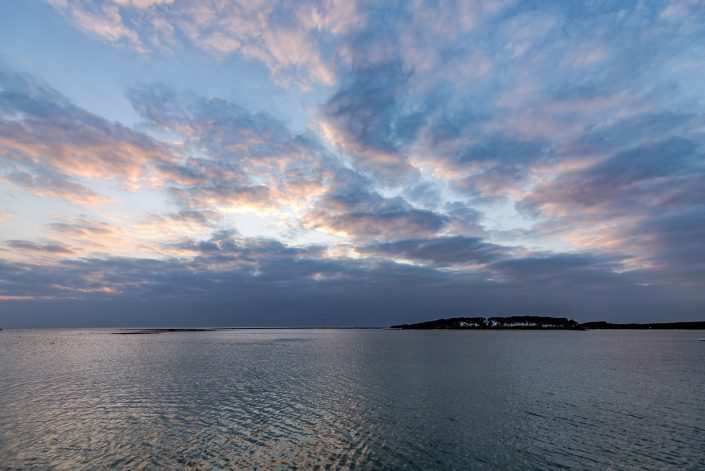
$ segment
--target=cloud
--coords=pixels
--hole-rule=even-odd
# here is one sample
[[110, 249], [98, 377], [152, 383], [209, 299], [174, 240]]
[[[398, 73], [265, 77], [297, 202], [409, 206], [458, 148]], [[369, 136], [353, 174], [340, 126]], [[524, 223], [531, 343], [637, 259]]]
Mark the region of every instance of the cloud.
[[330, 194], [323, 198], [309, 214], [304, 217], [304, 225], [317, 229], [362, 241], [371, 240], [395, 240], [413, 235], [422, 236], [431, 236], [437, 233], [445, 226], [447, 219], [444, 215], [421, 209], [414, 208], [401, 197], [385, 198], [377, 193], [356, 189]]
[[145, 125], [160, 132], [172, 135], [180, 141], [181, 153], [188, 156], [178, 163], [166, 162], [158, 166], [157, 170], [168, 186], [170, 195], [184, 209], [209, 209], [225, 212], [246, 208], [261, 212], [303, 211], [315, 197], [327, 191], [326, 181], [337, 165], [334, 158], [311, 134], [293, 134], [282, 121], [266, 113], [252, 113], [238, 105], [221, 99], [211, 99], [187, 93], [178, 93], [166, 86], [156, 84], [132, 89], [128, 95], [135, 108], [145, 120]]
[[43, 265], [55, 264], [69, 258], [115, 256], [121, 253], [132, 254], [136, 253], [135, 248], [140, 237], [124, 225], [117, 226], [83, 215], [75, 217], [54, 217], [46, 224], [43, 232], [44, 237], [38, 240], [16, 240], [0, 241], [0, 249], [6, 257], [14, 261], [35, 263], [39, 256]]
[[49, 226], [52, 232], [66, 236], [86, 238], [97, 238], [112, 234], [116, 231], [117, 228], [104, 222], [92, 221], [80, 217], [70, 220], [50, 223]]
[[564, 174], [558, 179], [533, 196], [538, 201], [544, 199], [567, 209], [587, 211], [599, 211], [601, 217], [609, 217], [611, 211], [625, 211], [638, 207], [695, 202], [703, 196], [703, 192], [698, 190], [705, 168], [701, 163], [702, 155], [693, 142], [679, 137], [674, 138], [626, 150], [596, 164], [586, 169]]
[[507, 248], [488, 243], [482, 239], [475, 237], [455, 236], [451, 237], [440, 237], [425, 239], [409, 239], [364, 246], [360, 252], [372, 255], [379, 255], [399, 259], [430, 263], [440, 266], [472, 267], [476, 269], [487, 264], [510, 256], [510, 252]]
[[149, 240], [126, 221], [122, 221], [118, 224], [112, 224], [103, 220], [85, 215], [73, 217], [54, 217], [46, 226], [47, 237], [71, 245], [75, 257], [86, 257], [115, 256], [119, 254], [134, 254], [139, 252], [138, 247]]
[[584, 169], [567, 172], [539, 187], [521, 203], [524, 208], [547, 218], [543, 225], [543, 231], [565, 232], [585, 248], [596, 250], [618, 251], [631, 256], [624, 262], [626, 268], [649, 268], [655, 273], [661, 272], [665, 279], [683, 277], [673, 272], [682, 271], [699, 279], [702, 261], [697, 257], [682, 257], [681, 250], [694, 253], [705, 248], [696, 230], [700, 220], [702, 203], [705, 199], [705, 169], [701, 145], [679, 136], [627, 149]]
[[689, 287], [696, 289], [701, 286], [705, 276], [705, 210], [700, 206], [694, 205], [686, 209], [676, 212], [665, 212], [643, 222], [638, 229], [641, 233], [639, 241], [641, 256], [647, 259], [650, 265], [667, 272], [667, 276], [657, 278], [657, 282], [665, 280], [678, 287]]
[[508, 258], [494, 262], [490, 268], [495, 277], [502, 281], [509, 281], [530, 286], [540, 286], [553, 289], [564, 287], [571, 287], [578, 290], [606, 289], [610, 282], [622, 283], [624, 278], [628, 279], [634, 283], [639, 279], [631, 276], [621, 276], [617, 271], [620, 260], [616, 257], [608, 257], [584, 253], [567, 253], [561, 254], [541, 253], [522, 257]]
[[325, 105], [321, 124], [322, 132], [329, 140], [345, 152], [354, 156], [357, 164], [378, 172], [389, 178], [412, 170], [405, 158], [401, 148], [413, 135], [415, 131], [422, 123], [420, 114], [412, 112], [402, 114], [398, 102], [410, 73], [404, 70], [401, 63], [385, 63], [366, 67], [355, 71], [351, 82], [339, 90]]
[[0, 70], [0, 165], [5, 171], [3, 180], [18, 185], [37, 195], [63, 198], [71, 202], [93, 204], [105, 200], [81, 183], [81, 179], [117, 180], [130, 185], [139, 185], [148, 175], [153, 164], [173, 161], [174, 156], [167, 146], [118, 123], [111, 122], [77, 107], [55, 90], [36, 79], [2, 66]]
[[[69, 2], [65, 0], [50, 0], [49, 3], [53, 6], [63, 11], [81, 30], [104, 38], [109, 41], [115, 42], [125, 40], [138, 50], [142, 52], [144, 48], [139, 38], [139, 34], [124, 23], [119, 7], [117, 5], [105, 2], [101, 4], [92, 4], [88, 2]], [[137, 1], [135, 4], [147, 3]]]
[[360, 27], [365, 21], [364, 15], [356, 8], [356, 2], [344, 2], [339, 0], [293, 3], [268, 3], [244, 1], [223, 2], [219, 1], [185, 2], [142, 0], [122, 0], [114, 4], [106, 1], [92, 2], [81, 0], [57, 0], [49, 2], [80, 29], [110, 42], [126, 43], [140, 52], [166, 48], [173, 49], [184, 43], [193, 45], [205, 52], [216, 55], [238, 54], [261, 62], [269, 69], [276, 80], [284, 84], [292, 83], [305, 87], [314, 82], [333, 84], [336, 74], [326, 47], [316, 40], [322, 37], [338, 37]]
[[180, 141], [182, 150], [203, 157], [189, 157], [177, 164], [166, 163], [158, 169], [168, 183], [170, 195], [184, 209], [210, 209], [224, 213], [246, 210], [278, 217], [281, 224], [293, 224], [302, 228], [345, 237], [383, 239], [413, 234], [428, 235], [438, 232], [446, 223], [446, 216], [412, 206], [400, 196], [386, 197], [368, 187], [371, 181], [352, 169], [345, 168], [343, 160], [325, 149], [315, 136], [308, 134], [294, 134], [279, 120], [265, 113], [251, 113], [238, 105], [219, 99], [209, 99], [191, 94], [181, 94], [161, 85], [152, 85], [132, 90], [129, 95], [135, 107], [145, 120], [146, 125], [177, 136]]
[[116, 0], [115, 4], [116, 3], [122, 5], [129, 5], [133, 6], [137, 8], [148, 8], [153, 7], [159, 5], [166, 5], [174, 3], [175, 0]]
[[0, 181], [15, 185], [36, 196], [54, 198], [64, 200], [72, 204], [93, 206], [107, 202], [108, 198], [100, 195], [81, 184], [71, 180], [61, 173], [40, 167], [23, 165], [17, 166], [9, 165], [5, 162], [1, 162], [2, 166], [11, 170], [0, 177]]
[[33, 255], [40, 255], [63, 256], [75, 254], [74, 250], [59, 242], [37, 242], [17, 240], [11, 240], [5, 243], [11, 250]]
[[[374, 259], [322, 258], [320, 248], [292, 248], [271, 240], [245, 239], [229, 233], [220, 233], [207, 241], [190, 243], [197, 255], [188, 259], [85, 258], [78, 260], [64, 260], [55, 265], [0, 262], [0, 294], [5, 300], [31, 296], [37, 302], [3, 306], [1, 318], [4, 325], [29, 325], [27, 309], [44, 312], [42, 300], [51, 300], [53, 317], [39, 316], [46, 325], [188, 325], [195, 309], [202, 314], [200, 325], [389, 325], [400, 319], [421, 319], [454, 313], [467, 315], [523, 313], [566, 315], [582, 320], [594, 319], [597, 311], [601, 318], [628, 320], [659, 319], [664, 308], [677, 308], [681, 320], [699, 316], [702, 294], [682, 297], [657, 286], [642, 287], [633, 274], [611, 272], [611, 261], [584, 255], [548, 255], [492, 261], [488, 271], [454, 272], [417, 265], [390, 263]], [[451, 253], [442, 248], [438, 253], [444, 259]], [[101, 315], [95, 316], [96, 305], [100, 307]]]

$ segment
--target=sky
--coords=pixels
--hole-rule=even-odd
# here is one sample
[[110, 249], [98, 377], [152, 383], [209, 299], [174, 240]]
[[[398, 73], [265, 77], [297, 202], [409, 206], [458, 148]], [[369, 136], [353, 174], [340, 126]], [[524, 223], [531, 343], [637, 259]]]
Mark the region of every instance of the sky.
[[453, 316], [550, 315], [585, 321], [680, 321], [705, 319], [705, 4], [702, 0], [646, 1], [531, 1], [503, 0], [366, 2], [349, 0], [289, 1], [163, 0], [38, 0], [0, 3], [0, 327], [147, 326], [379, 326]]

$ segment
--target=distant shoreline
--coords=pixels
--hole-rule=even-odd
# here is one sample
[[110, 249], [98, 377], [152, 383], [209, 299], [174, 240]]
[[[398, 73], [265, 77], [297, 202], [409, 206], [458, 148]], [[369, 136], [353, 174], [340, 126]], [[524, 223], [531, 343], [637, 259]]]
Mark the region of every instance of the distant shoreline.
[[512, 316], [508, 317], [476, 318], [459, 317], [439, 319], [417, 323], [388, 326], [282, 326], [270, 327], [266, 326], [248, 327], [129, 327], [108, 326], [62, 327], [19, 327], [3, 328], [7, 331], [23, 330], [103, 330], [110, 334], [121, 335], [145, 335], [165, 333], [207, 332], [237, 330], [399, 330], [466, 330], [479, 331], [494, 330], [517, 331], [526, 330], [530, 331], [573, 330], [579, 331], [596, 330], [705, 330], [705, 321], [662, 322], [658, 323], [612, 323], [605, 321], [594, 321], [579, 323], [571, 319], [536, 316]]
[[658, 323], [612, 323], [604, 321], [595, 321], [582, 323], [563, 317], [527, 316], [511, 316], [507, 317], [464, 317], [446, 318], [411, 324], [402, 324], [389, 327], [396, 330], [575, 330], [579, 331], [594, 330], [705, 330], [705, 321], [672, 322]]
[[136, 335], [183, 332], [209, 332], [235, 330], [381, 330], [388, 329], [388, 327], [335, 327], [316, 326], [312, 327], [219, 327], [197, 328], [101, 328], [97, 329], [117, 330], [111, 334], [122, 335]]
[[670, 322], [664, 323], [611, 323], [604, 321], [600, 321], [598, 322], [589, 322], [581, 324], [586, 330], [637, 330], [641, 329], [672, 330], [705, 330], [705, 321]]

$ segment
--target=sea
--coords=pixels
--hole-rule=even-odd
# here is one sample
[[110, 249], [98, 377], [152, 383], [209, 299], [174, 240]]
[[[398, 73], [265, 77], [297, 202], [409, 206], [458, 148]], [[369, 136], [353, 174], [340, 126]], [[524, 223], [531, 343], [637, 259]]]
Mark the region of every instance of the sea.
[[703, 331], [404, 331], [379, 329], [263, 330], [226, 330], [115, 336], [115, 330], [55, 330], [0, 330], [0, 470], [208, 469], [567, 470], [705, 470], [705, 344]]

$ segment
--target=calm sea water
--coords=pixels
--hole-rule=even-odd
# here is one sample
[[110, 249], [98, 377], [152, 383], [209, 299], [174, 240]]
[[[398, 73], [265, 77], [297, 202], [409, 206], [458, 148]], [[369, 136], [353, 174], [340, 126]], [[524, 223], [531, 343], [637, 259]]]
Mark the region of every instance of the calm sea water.
[[0, 469], [256, 469], [324, 468], [339, 469], [601, 469], [705, 469], [705, 342], [698, 341], [705, 333], [689, 331], [471, 332], [356, 330], [244, 330], [116, 336], [105, 330], [8, 330], [0, 332]]

